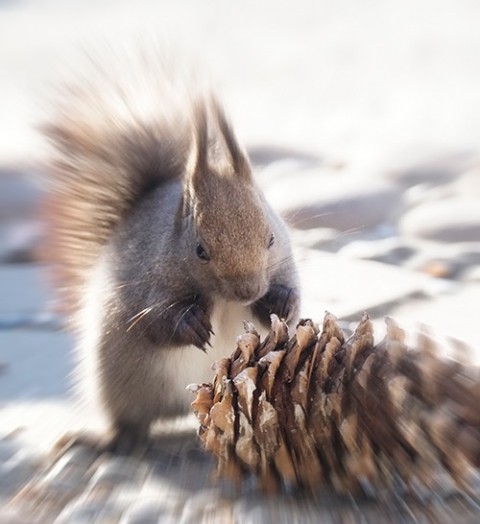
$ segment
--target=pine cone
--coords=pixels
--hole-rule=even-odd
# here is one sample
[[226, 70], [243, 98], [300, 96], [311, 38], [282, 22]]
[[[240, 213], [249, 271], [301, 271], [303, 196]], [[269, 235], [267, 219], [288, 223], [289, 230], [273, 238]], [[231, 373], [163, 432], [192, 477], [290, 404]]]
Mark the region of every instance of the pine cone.
[[480, 464], [480, 377], [478, 369], [463, 365], [457, 360], [439, 357], [435, 343], [426, 335], [420, 335], [415, 348], [407, 348], [404, 333], [391, 319], [387, 319], [387, 333], [383, 341], [374, 345], [372, 324], [365, 313], [353, 336], [346, 340], [335, 318], [327, 312], [321, 333], [311, 320], [300, 321], [294, 337], [289, 339], [287, 325], [273, 315], [270, 332], [262, 342], [252, 323], [245, 323], [245, 333], [237, 339], [238, 346], [230, 358], [221, 359], [214, 364], [214, 383], [188, 386], [198, 395], [191, 405], [200, 423], [199, 434], [206, 448], [218, 457], [218, 474], [240, 483], [250, 472], [257, 476], [264, 491], [276, 491], [283, 485], [314, 489], [327, 484], [340, 493], [357, 493], [401, 485], [408, 489], [420, 485], [435, 491], [438, 480], [447, 477], [463, 488], [468, 488], [470, 475]]

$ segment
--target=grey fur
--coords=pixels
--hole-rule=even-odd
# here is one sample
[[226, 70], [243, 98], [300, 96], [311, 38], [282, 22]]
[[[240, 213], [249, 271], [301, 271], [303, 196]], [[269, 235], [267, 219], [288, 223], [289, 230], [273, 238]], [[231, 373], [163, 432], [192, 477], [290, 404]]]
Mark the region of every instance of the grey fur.
[[[268, 326], [271, 312], [295, 321], [299, 307], [298, 281], [288, 235], [282, 222], [269, 206], [253, 180], [249, 160], [239, 145], [216, 97], [180, 80], [158, 59], [150, 62], [147, 78], [111, 78], [103, 71], [97, 86], [92, 80], [69, 87], [59, 107], [58, 116], [44, 127], [54, 147], [51, 168], [51, 196], [45, 210], [50, 229], [49, 252], [77, 331], [80, 351], [93, 357], [100, 396], [114, 432], [111, 448], [120, 449], [145, 438], [153, 421], [161, 417], [178, 414], [189, 408], [185, 384], [209, 379], [209, 362], [232, 351], [235, 335], [242, 331], [241, 320], [253, 317]], [[145, 110], [150, 96], [151, 110]], [[210, 351], [205, 356], [198, 348]]]

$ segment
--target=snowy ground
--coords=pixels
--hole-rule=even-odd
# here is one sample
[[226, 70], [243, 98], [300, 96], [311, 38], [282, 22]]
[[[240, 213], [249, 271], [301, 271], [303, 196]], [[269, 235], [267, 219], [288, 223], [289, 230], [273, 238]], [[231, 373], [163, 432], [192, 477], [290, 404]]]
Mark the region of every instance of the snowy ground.
[[436, 332], [464, 340], [475, 348], [472, 359], [480, 359], [480, 333], [477, 327], [480, 289], [480, 4], [475, 0], [443, 0], [299, 1], [295, 3], [274, 0], [236, 2], [159, 1], [0, 0], [0, 262], [0, 358], [0, 436], [15, 431], [19, 441], [44, 449], [65, 429], [79, 424], [68, 388], [71, 367], [71, 338], [54, 330], [48, 319], [49, 291], [37, 265], [18, 263], [29, 259], [39, 237], [35, 212], [41, 187], [37, 174], [45, 151], [33, 128], [45, 109], [44, 102], [57, 78], [76, 65], [79, 44], [109, 40], [115, 45], [130, 38], [171, 40], [198, 58], [223, 94], [240, 137], [247, 144], [267, 196], [291, 225], [305, 288], [304, 314], [320, 319], [326, 308], [346, 321], [355, 322], [366, 308], [377, 321], [378, 330], [386, 313], [413, 330], [417, 321], [432, 325]]

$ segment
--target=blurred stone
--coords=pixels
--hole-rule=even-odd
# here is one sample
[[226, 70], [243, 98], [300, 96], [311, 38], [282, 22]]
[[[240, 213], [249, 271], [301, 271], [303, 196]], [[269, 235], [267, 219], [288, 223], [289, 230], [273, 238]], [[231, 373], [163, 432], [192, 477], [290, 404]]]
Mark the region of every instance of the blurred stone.
[[354, 241], [342, 248], [339, 252], [339, 254], [351, 257], [377, 261], [389, 264], [397, 265], [401, 264], [413, 256], [417, 252], [417, 248], [404, 239], [399, 237], [392, 237], [390, 238], [382, 239], [371, 241]]
[[41, 239], [41, 226], [39, 222], [35, 220], [26, 221], [24, 220], [9, 226], [0, 227], [0, 264], [5, 264], [28, 263], [35, 262], [38, 258]]
[[[290, 184], [290, 192], [292, 189], [292, 183], [299, 177], [309, 177], [312, 172], [321, 177], [326, 177], [326, 181], [330, 180], [329, 175], [331, 174], [329, 170], [325, 170], [321, 167], [312, 168], [309, 164], [302, 160], [297, 158], [286, 158], [271, 163], [257, 170], [255, 176], [257, 182], [261, 188], [268, 196], [269, 203], [275, 205], [272, 199], [278, 198], [281, 200], [282, 189], [286, 184]], [[298, 189], [296, 183], [294, 189]], [[278, 193], [280, 196], [276, 196]]]
[[352, 259], [343, 255], [307, 250], [299, 251], [296, 255], [300, 276], [302, 295], [302, 306], [301, 315], [305, 318], [311, 318], [315, 321], [321, 321], [326, 310], [330, 311], [341, 320], [358, 319], [364, 311], [375, 312], [379, 314], [388, 314], [389, 310], [394, 304], [401, 303], [413, 296], [435, 294], [442, 285], [439, 281], [413, 271], [373, 261]]
[[133, 504], [127, 508], [120, 521], [120, 524], [157, 524], [161, 522], [176, 524], [179, 520], [178, 512], [172, 509], [171, 504], [165, 504], [165, 501], [154, 500], [150, 497], [145, 499], [140, 498]]
[[334, 175], [325, 173], [319, 170], [305, 170], [276, 181], [264, 189], [269, 202], [285, 219], [289, 225], [302, 230], [321, 227], [334, 229], [340, 231], [362, 231], [386, 222], [395, 222], [404, 207], [404, 196], [395, 184], [378, 180], [370, 180], [358, 179], [352, 174], [338, 173]]
[[371, 231], [367, 232], [351, 232], [343, 233], [331, 228], [317, 227], [319, 228], [303, 229], [290, 228], [290, 234], [292, 239], [293, 245], [301, 248], [314, 249], [330, 252], [337, 252], [346, 245], [356, 241], [358, 238], [363, 240], [366, 236], [369, 238], [373, 237]]
[[454, 179], [454, 181], [450, 184], [451, 190], [455, 195], [467, 198], [471, 198], [473, 197], [480, 198], [480, 165], [477, 165], [467, 171], [460, 176]]
[[467, 285], [456, 285], [454, 293], [438, 294], [433, 301], [430, 297], [418, 297], [403, 303], [399, 302], [390, 308], [388, 314], [403, 328], [412, 333], [418, 332], [419, 324], [430, 326], [437, 337], [452, 337], [464, 342], [472, 348], [471, 353], [472, 364], [480, 365], [480, 331], [476, 328], [478, 321], [478, 299], [480, 295], [480, 283], [471, 282]]
[[155, 524], [179, 524], [178, 515], [174, 513], [172, 514], [168, 514], [160, 516], [159, 520]]
[[59, 459], [58, 464], [62, 464], [65, 466], [77, 468], [77, 471], [80, 470], [86, 471], [93, 463], [96, 459], [98, 454], [95, 450], [91, 448], [86, 446], [76, 445], [66, 451], [63, 455], [61, 459]]
[[430, 261], [417, 269], [435, 278], [443, 278], [450, 279], [454, 278], [458, 276], [459, 270], [458, 266], [451, 262], [453, 261], [441, 260], [430, 260]]
[[7, 462], [7, 460], [11, 459], [19, 450], [18, 443], [14, 442], [8, 438], [1, 438], [0, 443], [0, 464]]
[[466, 150], [446, 152], [440, 149], [434, 149], [426, 147], [417, 147], [400, 151], [395, 154], [390, 154], [383, 167], [383, 172], [385, 178], [396, 182], [405, 188], [425, 183], [436, 186], [444, 184], [454, 179], [460, 174], [474, 165], [478, 158], [474, 152]]
[[480, 265], [475, 265], [466, 270], [462, 275], [462, 280], [466, 282], [480, 282]]
[[37, 468], [36, 464], [30, 463], [30, 460], [16, 460], [12, 459], [8, 461], [0, 464], [0, 492], [3, 497], [12, 495], [24, 485], [28, 481], [31, 479], [33, 474]]
[[7, 169], [0, 168], [0, 263], [23, 263], [35, 260], [35, 253], [38, 247], [40, 239], [39, 202], [42, 193], [38, 181], [34, 180], [34, 175], [23, 170]]
[[41, 192], [38, 185], [34, 183], [32, 174], [26, 172], [17, 170], [0, 168], [0, 223], [20, 221], [30, 218], [36, 217], [38, 212], [38, 203]]
[[416, 241], [417, 252], [412, 257], [405, 261], [405, 265], [410, 269], [426, 273], [437, 278], [463, 279], [469, 267], [473, 266], [480, 265], [480, 243], [476, 242], [461, 242], [453, 244], [448, 244], [425, 241]]
[[[0, 522], [3, 524], [26, 524], [25, 516], [21, 512], [16, 510], [12, 508], [6, 508], [0, 507]], [[41, 524], [41, 522], [32, 516], [28, 521], [29, 524]]]
[[407, 212], [402, 218], [399, 226], [402, 233], [408, 236], [443, 242], [466, 242], [480, 241], [480, 203], [477, 199], [447, 199], [422, 205]]
[[125, 484], [130, 484], [141, 485], [145, 480], [149, 472], [147, 466], [138, 459], [134, 457], [112, 457], [100, 465], [90, 482], [90, 487], [106, 486], [115, 485], [119, 487]]
[[103, 503], [94, 501], [77, 501], [65, 507], [59, 516], [55, 521], [55, 524], [83, 524], [100, 523], [111, 524], [118, 523], [121, 517], [121, 510], [114, 504]]
[[405, 211], [424, 205], [428, 205], [430, 202], [434, 202], [455, 196], [455, 192], [449, 184], [445, 185], [436, 185], [434, 180], [433, 182], [419, 184], [406, 188], [404, 192], [406, 203], [406, 207]]
[[[287, 497], [281, 498], [264, 498], [244, 497], [235, 502], [233, 512], [234, 522], [240, 522], [243, 524], [289, 524], [293, 522], [301, 522], [307, 524], [314, 523], [304, 515], [299, 518], [300, 513], [297, 509], [304, 504], [308, 506], [308, 502], [298, 499], [297, 501], [291, 500]], [[322, 510], [316, 512], [316, 516], [314, 521], [328, 523]]]
[[[71, 341], [69, 335], [65, 333], [42, 331], [30, 331], [0, 330], [0, 344], [2, 361], [8, 366], [6, 372], [0, 378], [0, 399], [3, 401], [21, 398], [23, 402], [32, 402], [38, 399], [54, 399], [61, 395], [63, 399], [68, 397], [69, 388], [71, 380], [69, 375], [71, 371], [73, 357], [69, 350], [71, 346]], [[0, 405], [0, 417], [2, 417], [2, 412], [8, 405]], [[48, 424], [40, 420], [41, 425]]]
[[320, 158], [310, 152], [267, 144], [261, 145], [259, 144], [248, 147], [248, 155], [252, 164], [258, 166], [265, 166], [276, 162], [288, 160], [296, 160], [306, 165], [317, 164], [320, 162]]
[[[226, 512], [229, 514], [231, 513], [230, 507], [225, 499], [222, 498], [219, 490], [213, 489], [205, 489], [192, 495], [185, 503], [183, 508], [181, 522], [186, 524], [188, 523], [201, 522], [204, 520], [212, 520], [205, 517], [209, 513], [213, 514], [225, 508], [227, 506]], [[232, 520], [227, 517], [225, 523], [227, 524]]]
[[45, 276], [38, 265], [28, 264], [16, 266], [4, 266], [0, 265], [0, 314], [7, 313], [11, 314], [16, 313], [37, 311], [44, 308], [50, 295]]
[[79, 454], [75, 448], [66, 452], [56, 463], [41, 482], [42, 489], [60, 499], [68, 500], [79, 494], [86, 484], [89, 478], [88, 470], [91, 465], [91, 461], [86, 460], [82, 462], [77, 461], [79, 456], [86, 456], [82, 449]]

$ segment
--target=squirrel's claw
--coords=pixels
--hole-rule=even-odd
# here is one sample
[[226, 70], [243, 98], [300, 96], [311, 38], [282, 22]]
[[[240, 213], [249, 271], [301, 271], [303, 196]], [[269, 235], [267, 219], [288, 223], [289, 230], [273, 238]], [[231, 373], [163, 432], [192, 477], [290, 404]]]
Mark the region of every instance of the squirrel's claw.
[[212, 328], [208, 314], [199, 304], [195, 304], [188, 307], [187, 310], [182, 313], [176, 329], [174, 335], [175, 340], [183, 344], [192, 344], [206, 353], [207, 349], [206, 345], [211, 347], [210, 339], [212, 332]]
[[296, 289], [280, 284], [273, 284], [267, 293], [252, 306], [254, 314], [266, 325], [270, 325], [270, 315], [275, 314], [280, 318], [288, 322], [296, 318], [298, 314], [300, 303], [299, 295]]

